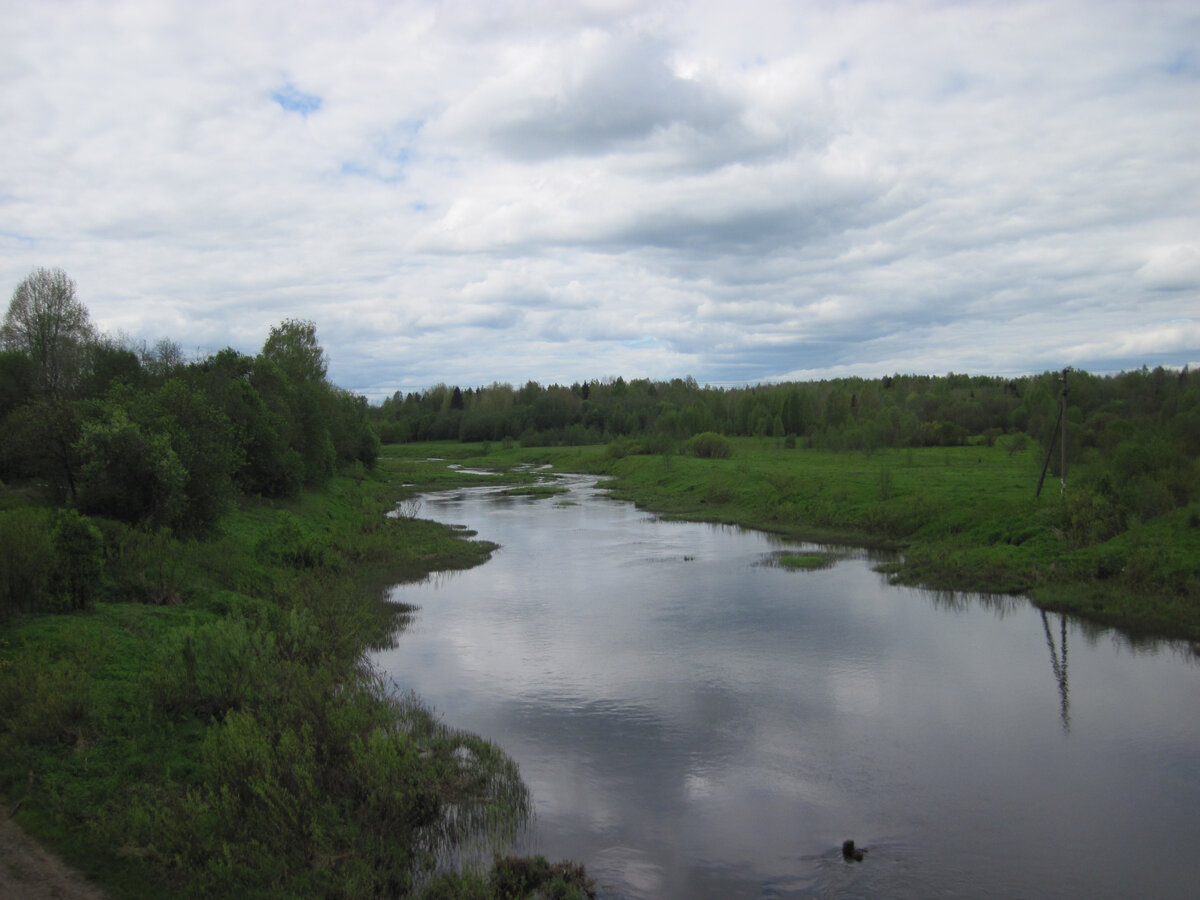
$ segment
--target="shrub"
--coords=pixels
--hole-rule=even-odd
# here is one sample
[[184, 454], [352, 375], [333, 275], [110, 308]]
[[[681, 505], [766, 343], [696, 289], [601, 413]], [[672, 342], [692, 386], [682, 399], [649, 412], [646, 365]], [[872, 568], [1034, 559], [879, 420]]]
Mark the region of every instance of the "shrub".
[[1102, 543], [1126, 530], [1126, 510], [1119, 504], [1115, 503], [1107, 493], [1083, 488], [1067, 492], [1065, 500], [1065, 511], [1071, 535], [1074, 539], [1084, 543]]
[[168, 529], [147, 532], [115, 521], [100, 521], [107, 552], [105, 565], [111, 598], [120, 601], [133, 601], [161, 605], [179, 603], [177, 572], [182, 551], [179, 543]]
[[76, 449], [85, 462], [81, 470], [78, 503], [85, 512], [108, 516], [130, 523], [154, 527], [178, 525], [185, 513], [187, 500], [185, 493], [187, 473], [165, 434], [146, 434], [120, 407], [112, 406], [103, 418], [84, 424]]
[[647, 435], [641, 440], [639, 448], [636, 452], [643, 455], [661, 455], [668, 456], [676, 452], [676, 443], [672, 435], [666, 432], [656, 432]]
[[221, 716], [227, 711], [240, 708], [252, 699], [260, 699], [263, 688], [262, 679], [278, 655], [274, 633], [250, 629], [243, 620], [223, 619], [193, 628], [182, 628], [171, 634], [163, 643], [149, 679], [153, 695], [160, 709], [170, 714], [189, 713], [204, 719]]
[[0, 681], [0, 734], [9, 733], [19, 742], [31, 744], [46, 744], [78, 740], [92, 704], [93, 680], [80, 662], [71, 658], [53, 660], [45, 650], [35, 656], [27, 656], [20, 665], [11, 667]]
[[726, 459], [732, 455], [732, 444], [727, 438], [714, 432], [703, 432], [692, 437], [687, 444], [687, 451], [698, 458], [713, 459]]
[[1142, 521], [1147, 521], [1172, 510], [1175, 504], [1171, 491], [1158, 479], [1150, 475], [1138, 475], [1127, 481], [1119, 494], [1121, 503], [1130, 510]]
[[609, 442], [606, 447], [605, 452], [606, 459], [620, 459], [634, 452], [635, 448], [632, 441], [623, 438], [619, 438]]
[[59, 515], [52, 537], [56, 562], [56, 579], [58, 590], [72, 609], [82, 609], [90, 606], [97, 592], [103, 567], [103, 538], [98, 528], [75, 510], [64, 510]]
[[44, 608], [51, 596], [55, 567], [55, 556], [49, 515], [37, 510], [22, 509], [0, 513], [0, 618]]
[[257, 546], [257, 554], [264, 560], [283, 564], [296, 568], [314, 568], [325, 563], [326, 551], [325, 544], [319, 539], [306, 533], [301, 527], [298, 518], [285, 511], [280, 513], [274, 528], [260, 540]]

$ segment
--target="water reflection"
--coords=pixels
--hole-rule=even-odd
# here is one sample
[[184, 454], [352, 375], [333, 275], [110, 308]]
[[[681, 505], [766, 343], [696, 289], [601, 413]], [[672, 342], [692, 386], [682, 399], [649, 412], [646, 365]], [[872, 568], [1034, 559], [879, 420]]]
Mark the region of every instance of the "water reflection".
[[[865, 554], [849, 551], [831, 568], [796, 571], [761, 563], [779, 552], [819, 552], [741, 529], [660, 521], [626, 504], [600, 500], [592, 482], [569, 480], [571, 506], [525, 497], [495, 503], [484, 489], [424, 498], [428, 515], [466, 523], [501, 547], [487, 565], [398, 590], [396, 596], [421, 608], [396, 648], [376, 656], [379, 664], [437, 708], [448, 723], [492, 737], [518, 760], [537, 807], [529, 850], [586, 861], [606, 897], [977, 896], [1186, 896], [1200, 873], [1200, 861], [1168, 848], [1200, 827], [1200, 706], [1194, 655], [1129, 647], [1065, 618], [1053, 623], [1020, 598], [937, 594], [884, 584]], [[872, 849], [863, 865], [846, 867], [838, 849], [846, 837]], [[1073, 635], [1071, 694], [1067, 704], [1067, 642]]]
[[1043, 610], [1040, 614], [1050, 655], [1052, 670], [1057, 684], [1060, 697], [1060, 715], [1064, 732], [1069, 734], [1070, 728], [1069, 697], [1067, 663], [1067, 621], [1065, 616], [1060, 613], [1060, 639], [1057, 647], [1052, 636], [1047, 615]]
[[1025, 598], [1017, 596], [998, 594], [959, 592], [940, 590], [928, 590], [924, 592], [936, 607], [946, 611], [963, 612], [977, 608], [981, 608], [992, 612], [998, 618], [1002, 619], [1014, 611], [1027, 609], [1028, 602]]

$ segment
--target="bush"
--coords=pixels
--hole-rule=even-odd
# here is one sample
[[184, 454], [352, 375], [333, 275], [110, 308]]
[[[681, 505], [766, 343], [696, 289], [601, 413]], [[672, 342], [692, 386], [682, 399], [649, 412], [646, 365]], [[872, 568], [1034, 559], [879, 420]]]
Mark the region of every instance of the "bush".
[[668, 456], [676, 452], [676, 446], [674, 438], [667, 432], [657, 432], [645, 436], [641, 441], [636, 452], [643, 455], [659, 455]]
[[119, 601], [132, 601], [162, 605], [180, 603], [178, 588], [178, 567], [182, 552], [181, 546], [168, 529], [147, 532], [115, 521], [102, 520], [100, 524], [107, 552], [106, 569], [110, 598]]
[[43, 744], [78, 741], [91, 707], [94, 681], [79, 660], [68, 658], [54, 660], [44, 651], [36, 657], [25, 657], [21, 665], [11, 667], [0, 681], [0, 734], [9, 733], [20, 743]]
[[157, 665], [151, 670], [150, 681], [152, 693], [159, 708], [169, 714], [191, 714], [203, 719], [222, 717], [227, 711], [240, 708], [252, 699], [260, 699], [263, 677], [278, 656], [275, 634], [261, 630], [251, 630], [246, 623], [236, 619], [223, 619], [193, 628], [182, 628], [171, 634], [160, 647]]
[[103, 567], [103, 538], [98, 528], [75, 510], [64, 510], [59, 515], [52, 537], [56, 560], [56, 580], [59, 591], [72, 609], [83, 609], [90, 606], [97, 592]]
[[1102, 543], [1126, 530], [1126, 510], [1102, 490], [1095, 491], [1083, 488], [1069, 491], [1065, 499], [1066, 514], [1071, 536], [1082, 543]]
[[0, 513], [0, 618], [43, 608], [51, 595], [55, 568], [55, 555], [49, 515], [41, 511], [22, 509]]
[[96, 526], [72, 509], [53, 514], [38, 510], [23, 509], [0, 513], [0, 618], [22, 613], [68, 609], [82, 609], [90, 605], [98, 592], [103, 565], [103, 540]]
[[635, 447], [632, 441], [623, 438], [619, 438], [609, 442], [604, 453], [607, 459], [621, 459], [635, 451]]
[[704, 432], [691, 438], [687, 444], [687, 452], [699, 458], [712, 459], [728, 459], [732, 454], [732, 444], [727, 438], [714, 432]]
[[1142, 521], [1147, 521], [1170, 511], [1175, 508], [1174, 498], [1170, 490], [1156, 478], [1150, 475], [1138, 475], [1127, 482], [1119, 494], [1121, 503], [1130, 510]]
[[184, 517], [187, 501], [185, 490], [188, 474], [164, 434], [147, 434], [118, 406], [107, 409], [105, 417], [85, 424], [76, 448], [84, 463], [80, 473], [78, 506], [86, 512], [112, 517], [129, 523], [156, 527], [177, 525]]
[[257, 552], [260, 558], [266, 561], [284, 564], [294, 568], [314, 568], [323, 564], [326, 558], [326, 545], [322, 540], [306, 533], [301, 527], [298, 518], [286, 511], [280, 513], [275, 526], [257, 545]]

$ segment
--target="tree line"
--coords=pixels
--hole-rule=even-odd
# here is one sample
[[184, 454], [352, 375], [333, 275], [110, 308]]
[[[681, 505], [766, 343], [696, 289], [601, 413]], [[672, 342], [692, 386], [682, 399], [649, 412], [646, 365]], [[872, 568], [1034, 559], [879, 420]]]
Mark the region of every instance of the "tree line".
[[60, 269], [36, 269], [15, 288], [0, 334], [0, 481], [41, 486], [52, 502], [83, 514], [186, 535], [209, 531], [240, 495], [290, 497], [306, 485], [320, 485], [344, 464], [373, 467], [380, 447], [369, 420], [366, 399], [337, 388], [326, 379], [327, 360], [312, 322], [290, 319], [271, 329], [258, 355], [248, 356], [230, 348], [187, 362], [177, 344], [166, 338], [151, 346], [97, 331], [72, 279]]
[[[97, 333], [67, 274], [39, 268], [17, 286], [0, 332], [0, 480], [40, 480], [56, 500], [87, 514], [185, 533], [208, 530], [239, 494], [286, 497], [307, 485], [319, 485], [341, 465], [373, 466], [382, 443], [434, 440], [516, 443], [528, 446], [608, 443], [616, 453], [663, 453], [713, 444], [693, 440], [699, 435], [752, 436], [780, 441], [782, 446], [865, 452], [894, 447], [960, 446], [972, 442], [1030, 442], [1047, 450], [1054, 439], [1060, 387], [1058, 372], [1022, 377], [896, 375], [737, 387], [701, 386], [692, 377], [660, 381], [618, 378], [552, 385], [436, 386], [420, 392], [395, 393], [378, 405], [335, 387], [326, 378], [327, 361], [311, 321], [287, 320], [272, 329], [258, 355], [251, 357], [229, 348], [190, 363], [170, 339], [151, 346]], [[1200, 385], [1188, 372], [1144, 368], [1113, 375], [1069, 374], [1067, 462], [1087, 489], [1089, 528], [1108, 533], [1193, 501], [1200, 492]], [[1061, 456], [1053, 453], [1049, 469], [1057, 476]]]
[[[1011, 447], [1032, 446], [1048, 451], [1054, 443], [1062, 382], [1058, 372], [1014, 378], [965, 375], [895, 375], [874, 379], [850, 378], [729, 388], [701, 386], [692, 378], [657, 381], [620, 378], [544, 386], [532, 381], [519, 388], [501, 383], [475, 388], [441, 385], [420, 392], [396, 393], [369, 411], [383, 444], [428, 440], [517, 443], [528, 446], [609, 443], [614, 452], [667, 453], [711, 444], [695, 441], [699, 435], [752, 436], [780, 441], [780, 446], [867, 452], [888, 448], [954, 446], [1005, 439]], [[1132, 519], [1148, 519], [1200, 498], [1200, 383], [1187, 371], [1143, 368], [1110, 376], [1075, 371], [1068, 373], [1067, 463], [1081, 487], [1072, 500], [1097, 537], [1122, 531]], [[1050, 455], [1049, 471], [1058, 476], [1062, 458], [1057, 449]]]

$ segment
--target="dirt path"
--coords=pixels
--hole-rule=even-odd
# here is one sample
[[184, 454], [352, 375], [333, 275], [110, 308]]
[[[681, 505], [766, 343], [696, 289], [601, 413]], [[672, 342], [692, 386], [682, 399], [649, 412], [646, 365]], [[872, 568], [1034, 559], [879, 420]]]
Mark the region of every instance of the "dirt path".
[[104, 894], [89, 884], [79, 875], [25, 834], [10, 818], [6, 808], [0, 811], [0, 898], [7, 900], [104, 900]]

